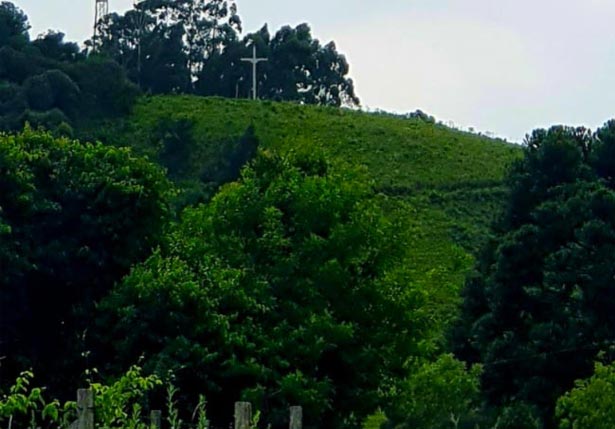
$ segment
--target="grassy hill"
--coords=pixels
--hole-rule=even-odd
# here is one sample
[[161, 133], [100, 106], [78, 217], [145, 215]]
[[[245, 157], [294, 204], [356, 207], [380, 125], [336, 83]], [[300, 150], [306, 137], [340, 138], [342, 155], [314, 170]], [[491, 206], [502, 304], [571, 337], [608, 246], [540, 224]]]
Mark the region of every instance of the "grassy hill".
[[240, 139], [250, 125], [254, 126], [262, 147], [274, 149], [298, 147], [308, 144], [324, 147], [332, 155], [350, 163], [364, 166], [375, 189], [382, 194], [384, 203], [403, 208], [411, 222], [415, 239], [410, 254], [416, 281], [433, 291], [434, 309], [446, 319], [454, 314], [450, 297], [456, 294], [472, 264], [471, 253], [477, 250], [488, 235], [488, 226], [500, 208], [506, 192], [502, 179], [507, 165], [521, 154], [520, 147], [419, 120], [330, 108], [281, 103], [184, 96], [161, 96], [141, 99], [130, 116], [119, 121], [97, 125], [83, 132], [86, 138], [95, 138], [110, 144], [132, 146], [138, 152], [158, 160], [162, 146], [158, 135], [161, 123], [173, 121], [191, 124], [192, 142], [185, 155], [183, 173], [184, 178], [197, 178], [208, 165], [220, 155], [222, 147], [229, 141]]
[[151, 146], [151, 133], [162, 118], [189, 119], [195, 122], [196, 140], [202, 144], [195, 153], [195, 159], [215, 153], [214, 144], [234, 136], [239, 138], [250, 124], [255, 124], [259, 136], [265, 145], [273, 148], [301, 144], [307, 141], [326, 147], [332, 153], [368, 167], [379, 187], [390, 188], [399, 192], [432, 187], [452, 190], [471, 185], [491, 185], [501, 180], [505, 167], [520, 152], [516, 146], [414, 119], [406, 119], [390, 115], [375, 114], [332, 108], [300, 105], [287, 103], [257, 102], [187, 96], [141, 98], [129, 119], [114, 124], [110, 132], [99, 134], [100, 138], [110, 138], [119, 131], [122, 137], [130, 137], [132, 146], [153, 156], [159, 148]]

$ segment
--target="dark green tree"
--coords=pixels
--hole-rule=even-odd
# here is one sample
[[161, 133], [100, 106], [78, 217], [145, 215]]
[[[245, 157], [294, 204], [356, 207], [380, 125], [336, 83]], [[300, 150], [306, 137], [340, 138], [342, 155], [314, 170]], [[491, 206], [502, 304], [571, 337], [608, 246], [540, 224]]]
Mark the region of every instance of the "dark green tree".
[[278, 98], [312, 104], [331, 105], [335, 106], [348, 105], [358, 105], [359, 101], [354, 92], [354, 86], [352, 80], [348, 78], [349, 66], [344, 56], [338, 53], [334, 41], [322, 47], [318, 40], [312, 37], [311, 28], [306, 24], [302, 24], [294, 28], [287, 26], [279, 30], [272, 39], [270, 48], [271, 58], [265, 91], [271, 99]]
[[64, 41], [64, 34], [50, 31], [30, 43], [27, 35], [27, 17], [11, 3], [3, 2], [0, 6], [0, 93], [0, 128], [7, 130], [19, 130], [27, 120], [33, 125], [54, 128], [63, 122], [65, 123], [126, 114], [133, 104], [137, 94], [137, 88], [129, 82], [123, 69], [114, 61], [93, 55], [88, 57], [80, 51], [77, 44]]
[[191, 81], [187, 55], [184, 51], [184, 31], [183, 26], [176, 24], [172, 25], [166, 22], [158, 22], [155, 15], [150, 11], [146, 9], [146, 3], [141, 3], [137, 8], [129, 11], [125, 15], [111, 14], [99, 25], [99, 51], [119, 63], [127, 72], [129, 78], [140, 86], [144, 91], [154, 93], [166, 93], [185, 92], [189, 90]]
[[[198, 80], [195, 84], [195, 90], [197, 94], [210, 96], [214, 95], [232, 98], [249, 96], [252, 89], [252, 82], [251, 71], [241, 59], [251, 57], [252, 51], [248, 44], [255, 44], [260, 57], [270, 57], [270, 35], [266, 24], [258, 32], [253, 33], [241, 40], [232, 41], [220, 52], [214, 52], [212, 56], [200, 74]], [[262, 62], [259, 66], [259, 76], [266, 76], [267, 64]], [[262, 90], [262, 80], [259, 84], [259, 91]]]
[[241, 21], [237, 13], [237, 7], [234, 0], [145, 0], [123, 15], [111, 14], [99, 25], [99, 51], [109, 56], [126, 68], [131, 79], [144, 89], [156, 93], [167, 92], [192, 92], [192, 78], [197, 76], [211, 57], [219, 53], [223, 48], [237, 39], [237, 32], [241, 30]]
[[224, 184], [238, 179], [241, 173], [241, 169], [256, 156], [259, 145], [259, 141], [255, 133], [255, 128], [251, 124], [240, 139], [231, 141], [223, 145], [222, 152], [219, 157], [219, 161], [212, 165], [207, 166], [201, 175], [202, 181], [211, 185], [216, 188]]
[[182, 26], [185, 44], [184, 49], [188, 58], [188, 67], [193, 76], [197, 76], [210, 56], [215, 52], [219, 51], [228, 43], [236, 39], [238, 31], [241, 31], [241, 20], [238, 15], [235, 0], [184, 0], [166, 1], [152, 0], [150, 3], [155, 11], [163, 19]]
[[138, 81], [144, 91], [155, 93], [185, 93], [190, 91], [192, 84], [190, 71], [187, 57], [182, 50], [183, 33], [181, 27], [176, 25], [162, 29], [160, 33], [154, 32], [144, 35], [140, 77]]
[[86, 60], [64, 66], [66, 74], [76, 83], [80, 90], [79, 103], [80, 115], [84, 118], [118, 117], [127, 114], [133, 105], [139, 93], [138, 88], [128, 80], [124, 69], [114, 61], [96, 56], [90, 56]]
[[8, 46], [0, 47], [0, 80], [2, 80], [22, 85], [27, 78], [40, 73], [44, 70], [32, 56]]
[[77, 43], [64, 41], [65, 35], [63, 32], [49, 31], [40, 36], [32, 42], [32, 46], [37, 48], [42, 56], [48, 58], [58, 61], [65, 62], [69, 62], [83, 59], [84, 55], [81, 51]]
[[159, 163], [165, 167], [170, 177], [174, 179], [178, 179], [185, 176], [190, 163], [191, 153], [194, 149], [195, 143], [193, 135], [194, 121], [188, 118], [170, 119], [164, 118], [158, 123], [154, 132], [154, 139], [157, 145], [161, 147], [159, 155]]
[[33, 76], [25, 80], [24, 87], [28, 101], [28, 104], [32, 109], [42, 111], [50, 110], [54, 105], [54, 95], [50, 83], [45, 74]]
[[79, 353], [85, 351], [83, 337], [90, 325], [94, 302], [106, 294], [113, 284], [128, 272], [131, 265], [145, 259], [159, 242], [162, 228], [169, 214], [168, 201], [170, 186], [161, 170], [143, 159], [134, 156], [127, 150], [53, 138], [50, 134], [27, 130], [20, 134], [0, 136], [0, 355], [6, 357], [2, 362], [3, 380], [9, 380], [22, 369], [32, 366], [48, 385], [69, 394], [87, 362], [81, 359]]
[[552, 415], [556, 399], [572, 386], [573, 380], [590, 375], [595, 355], [601, 351], [609, 352], [615, 338], [615, 289], [612, 281], [615, 275], [615, 194], [611, 182], [612, 160], [606, 156], [615, 148], [615, 123], [611, 121], [593, 135], [585, 129], [560, 127], [536, 131], [527, 139], [524, 157], [510, 171], [511, 196], [508, 208], [497, 226], [498, 239], [486, 249], [478, 268], [478, 274], [467, 286], [463, 319], [467, 322], [457, 348], [463, 357], [484, 362], [483, 389], [492, 404], [504, 406], [514, 401], [523, 401], [538, 408], [547, 427], [553, 427]]
[[246, 36], [243, 41], [229, 44], [220, 54], [213, 57], [207, 64], [197, 83], [197, 92], [208, 95], [220, 95], [230, 97], [247, 96], [251, 88], [251, 71], [247, 65], [241, 62], [241, 57], [250, 57], [252, 53], [251, 45], [255, 43], [259, 56], [267, 56], [268, 62], [259, 64], [259, 96], [266, 99], [294, 101], [309, 104], [340, 106], [357, 106], [359, 102], [354, 90], [353, 81], [348, 77], [349, 65], [345, 57], [337, 52], [335, 43], [331, 42], [324, 46], [312, 36], [310, 27], [305, 23], [293, 28], [289, 26], [282, 27], [272, 38], [266, 26], [257, 32]]
[[21, 48], [29, 42], [29, 36], [28, 32], [30, 28], [27, 17], [24, 12], [12, 3], [7, 1], [2, 1], [0, 4], [0, 48], [6, 46], [18, 49]]

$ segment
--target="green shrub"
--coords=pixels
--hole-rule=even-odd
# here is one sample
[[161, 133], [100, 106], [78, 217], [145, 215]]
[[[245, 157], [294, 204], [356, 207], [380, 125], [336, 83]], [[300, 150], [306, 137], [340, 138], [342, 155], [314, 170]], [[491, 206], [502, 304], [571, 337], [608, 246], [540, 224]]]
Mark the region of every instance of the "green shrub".
[[615, 425], [615, 383], [615, 364], [606, 365], [596, 362], [594, 373], [590, 378], [576, 381], [574, 388], [558, 399], [556, 410], [556, 415], [560, 429], [612, 429]]

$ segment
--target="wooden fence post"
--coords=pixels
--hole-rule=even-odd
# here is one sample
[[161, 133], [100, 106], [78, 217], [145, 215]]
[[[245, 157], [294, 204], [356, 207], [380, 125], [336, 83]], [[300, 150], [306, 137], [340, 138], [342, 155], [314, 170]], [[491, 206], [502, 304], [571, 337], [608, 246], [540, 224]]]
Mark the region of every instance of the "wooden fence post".
[[250, 402], [236, 402], [235, 405], [234, 416], [235, 424], [234, 429], [250, 429], [252, 417], [252, 408]]
[[303, 416], [302, 407], [300, 406], [291, 406], [290, 409], [290, 418], [289, 429], [302, 429], [302, 424]]
[[160, 410], [152, 410], [150, 413], [150, 428], [153, 429], [161, 429], [162, 416]]
[[93, 391], [90, 389], [78, 389], [77, 394], [77, 411], [78, 415], [77, 422], [77, 429], [94, 429], [94, 400]]

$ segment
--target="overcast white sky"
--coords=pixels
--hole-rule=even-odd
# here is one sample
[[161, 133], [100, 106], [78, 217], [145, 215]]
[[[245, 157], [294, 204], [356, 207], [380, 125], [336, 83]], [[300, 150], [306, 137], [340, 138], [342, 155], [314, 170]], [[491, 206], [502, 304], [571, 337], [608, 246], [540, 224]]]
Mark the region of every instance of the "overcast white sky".
[[[517, 141], [534, 128], [556, 124], [585, 125], [595, 128], [615, 114], [615, 0], [273, 0], [237, 0], [245, 31], [250, 32], [268, 23], [272, 32], [282, 25], [309, 22], [315, 35], [324, 43], [334, 39], [351, 64], [351, 73], [364, 106], [402, 112], [414, 111], [419, 108], [443, 120], [486, 131]], [[33, 37], [49, 28], [64, 31], [69, 40], [82, 41], [90, 35], [93, 18], [94, 0], [13, 0], [30, 16]], [[109, 0], [111, 10], [121, 11], [132, 5], [132, 0]]]

